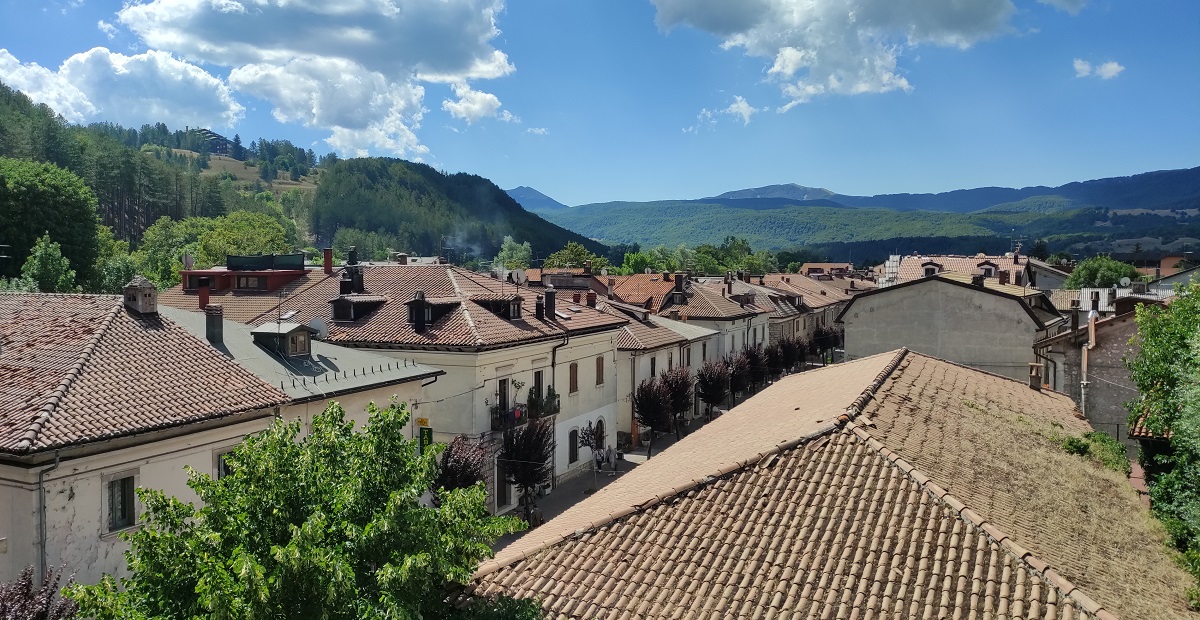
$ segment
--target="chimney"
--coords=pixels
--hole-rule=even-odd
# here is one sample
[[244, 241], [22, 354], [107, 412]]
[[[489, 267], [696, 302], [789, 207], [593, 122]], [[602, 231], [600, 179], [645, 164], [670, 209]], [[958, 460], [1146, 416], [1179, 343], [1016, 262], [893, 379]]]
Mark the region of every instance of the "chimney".
[[408, 263], [409, 257], [407, 253], [399, 253], [396, 257], [396, 262], [400, 265], [407, 265]]
[[583, 275], [591, 275], [592, 272], [591, 267], [591, 260], [585, 260], [583, 267]]
[[333, 250], [330, 246], [323, 249], [323, 263], [324, 273], [331, 276], [334, 272], [333, 267]]
[[210, 304], [204, 308], [206, 330], [205, 334], [208, 341], [214, 345], [223, 343], [223, 306], [220, 304]]
[[556, 289], [551, 285], [546, 287], [545, 294], [545, 316], [550, 320], [554, 320], [556, 311], [555, 307], [556, 295]]
[[607, 296], [610, 300], [614, 298], [614, 290], [616, 283], [615, 278], [609, 277], [607, 283]]
[[364, 271], [361, 267], [357, 267], [353, 270], [352, 279], [353, 292], [360, 294], [365, 293], [364, 280]]
[[1020, 264], [1020, 249], [1019, 244], [1015, 249], [1013, 253], [1013, 264], [1016, 265]]
[[686, 274], [682, 273], [675, 273], [674, 291], [677, 293], [683, 293], [686, 279]]
[[732, 279], [727, 279], [725, 286], [725, 296], [732, 296], [733, 292], [733, 284]]
[[586, 294], [586, 306], [593, 308], [596, 306], [597, 294], [593, 291], [589, 290]]
[[198, 291], [198, 307], [202, 310], [209, 306], [210, 294], [210, 279], [207, 277], [197, 277]]
[[152, 282], [139, 274], [135, 276], [124, 288], [124, 305], [129, 309], [143, 315], [157, 314], [157, 288]]
[[1009, 283], [1010, 272], [1006, 270], [1000, 270], [997, 274], [999, 284], [1005, 285]]
[[663, 281], [667, 281], [668, 282], [672, 280], [671, 274], [672, 273], [668, 271], [664, 271], [663, 273], [662, 271], [662, 277]]
[[1099, 291], [1092, 291], [1091, 296], [1091, 310], [1098, 312], [1100, 308], [1100, 295]]
[[347, 295], [353, 293], [353, 282], [351, 274], [347, 271], [343, 271], [342, 276], [339, 282], [339, 295]]
[[545, 303], [542, 295], [537, 295], [535, 302], [535, 318], [538, 320], [545, 320]]
[[971, 284], [976, 287], [983, 288], [985, 283], [985, 279], [983, 275], [977, 274], [972, 276]]
[[669, 317], [673, 320], [680, 320], [680, 314], [679, 309], [677, 307], [669, 309]]
[[1042, 363], [1029, 363], [1029, 388], [1040, 391], [1042, 386]]
[[358, 263], [358, 256], [356, 246], [350, 246], [348, 252], [347, 265], [354, 265]]
[[1071, 317], [1071, 332], [1073, 338], [1079, 327], [1078, 300], [1072, 300], [1072, 309], [1070, 313]]
[[579, 304], [582, 298], [581, 293], [582, 292], [576, 291], [572, 293], [572, 302], [575, 304]]
[[761, 286], [765, 286], [765, 275], [760, 275], [759, 278], [759, 285]]
[[410, 303], [414, 329], [418, 333], [422, 333], [426, 331], [426, 308], [425, 295], [424, 291], [416, 291], [413, 299]]
[[850, 281], [850, 287], [848, 287], [852, 290], [856, 289], [856, 285], [854, 280], [852, 278]]

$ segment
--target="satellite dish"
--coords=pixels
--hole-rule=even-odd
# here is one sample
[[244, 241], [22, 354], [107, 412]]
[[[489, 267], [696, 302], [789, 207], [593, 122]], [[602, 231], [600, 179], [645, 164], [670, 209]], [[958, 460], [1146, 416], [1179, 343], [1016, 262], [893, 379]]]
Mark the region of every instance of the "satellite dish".
[[512, 271], [512, 275], [515, 282], [519, 285], [524, 285], [528, 281], [528, 277], [524, 269], [516, 269]]
[[317, 335], [318, 339], [323, 340], [327, 338], [329, 334], [328, 327], [324, 321], [320, 317], [314, 318], [308, 323], [309, 327], [317, 331]]
[[607, 267], [603, 268], [602, 267], [601, 274], [605, 276], [609, 275], [609, 271]]
[[1123, 287], [1127, 287], [1130, 285], [1131, 281], [1129, 277], [1122, 277], [1119, 281], [1120, 285]]
[[644, 271], [645, 274], [651, 274], [653, 273], [653, 269], [649, 267], [646, 267]]

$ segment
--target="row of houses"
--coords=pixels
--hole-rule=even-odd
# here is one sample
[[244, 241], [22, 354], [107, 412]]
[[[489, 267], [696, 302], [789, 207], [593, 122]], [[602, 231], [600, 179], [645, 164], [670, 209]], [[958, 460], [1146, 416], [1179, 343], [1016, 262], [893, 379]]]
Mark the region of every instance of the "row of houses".
[[[335, 265], [328, 250], [320, 267], [308, 268], [299, 256], [232, 257], [223, 267], [183, 270], [179, 287], [162, 291], [140, 276], [119, 296], [0, 294], [0, 379], [5, 387], [0, 403], [0, 554], [5, 556], [0, 580], [11, 580], [23, 567], [68, 565], [84, 583], [124, 569], [120, 532], [136, 526], [139, 509], [133, 490], [141, 485], [161, 489], [188, 502], [197, 499], [186, 485], [185, 465], [218, 477], [223, 472], [221, 455], [277, 418], [307, 423], [331, 400], [341, 401], [351, 418], [362, 424], [368, 402], [405, 401], [413, 414], [407, 432], [430, 426], [437, 442], [467, 434], [497, 453], [504, 430], [526, 423], [530, 398], [556, 392], [554, 485], [590, 467], [590, 455], [579, 449], [579, 431], [592, 424], [610, 445], [639, 439], [628, 395], [638, 383], [677, 366], [689, 367], [786, 336], [810, 334], [831, 322], [850, 296], [835, 283], [796, 275], [751, 276], [736, 273], [712, 280], [674, 273], [609, 277], [587, 273], [535, 273], [522, 284], [434, 261], [409, 260], [378, 264], [360, 263], [352, 253], [345, 265]], [[518, 499], [494, 464], [487, 480], [491, 509], [510, 511]]]

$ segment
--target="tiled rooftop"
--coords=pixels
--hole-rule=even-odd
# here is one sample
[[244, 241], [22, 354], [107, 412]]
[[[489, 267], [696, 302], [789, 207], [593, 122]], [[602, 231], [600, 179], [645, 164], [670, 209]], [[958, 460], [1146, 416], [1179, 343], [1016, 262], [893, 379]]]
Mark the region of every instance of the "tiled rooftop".
[[[304, 277], [305, 284], [293, 286], [292, 293], [282, 298], [276, 293], [228, 293], [212, 296], [211, 302], [223, 304], [227, 318], [251, 324], [274, 320], [281, 312], [296, 311], [293, 321], [303, 323], [319, 317], [329, 326], [329, 341], [336, 343], [358, 343], [392, 345], [402, 348], [470, 348], [499, 346], [587, 331], [619, 328], [625, 320], [571, 303], [568, 295], [559, 292], [555, 309], [569, 319], [556, 316], [541, 320], [535, 318], [536, 297], [545, 292], [521, 287], [453, 266], [372, 265], [364, 267], [364, 287], [367, 294], [387, 299], [379, 309], [353, 322], [333, 321], [330, 300], [338, 296], [339, 276], [311, 272]], [[418, 333], [408, 321], [408, 303], [418, 291], [424, 292], [427, 302], [444, 307], [444, 312], [424, 333]], [[196, 295], [176, 287], [159, 298], [160, 302], [191, 311], [199, 311]], [[522, 297], [522, 316], [518, 319], [501, 318], [487, 307], [488, 302], [511, 299], [515, 295]]]
[[838, 286], [833, 286], [833, 282], [825, 282], [797, 274], [765, 274], [764, 281], [767, 286], [796, 294], [802, 295], [804, 305], [815, 310], [846, 301], [851, 298]]
[[628, 307], [623, 304], [615, 304], [607, 300], [600, 300], [597, 305], [599, 310], [630, 321], [621, 330], [617, 339], [617, 349], [622, 350], [637, 350], [642, 351], [656, 349], [667, 346], [685, 343], [686, 339], [673, 330], [650, 322], [651, 313], [645, 310]]
[[1190, 581], [1164, 547], [1163, 538], [1124, 477], [1058, 448], [1059, 437], [1091, 430], [1066, 396], [1032, 390], [1021, 383], [913, 353], [897, 352], [787, 377], [500, 551], [477, 571], [476, 593], [540, 597], [548, 615], [585, 618], [1115, 618], [1189, 618], [1184, 591]]
[[903, 282], [924, 277], [924, 264], [930, 262], [939, 264], [942, 271], [946, 271], [971, 275], [979, 273], [983, 263], [988, 262], [995, 264], [998, 270], [1009, 272], [1009, 282], [1016, 282], [1018, 274], [1023, 274], [1027, 259], [1025, 255], [1009, 256], [993, 256], [980, 254], [974, 256], [942, 255], [914, 256], [910, 255], [901, 257], [897, 278], [897, 282]]
[[0, 452], [24, 454], [277, 406], [287, 401], [287, 396], [242, 368], [171, 321], [155, 315], [142, 316], [125, 309], [119, 296], [55, 295], [0, 293], [0, 392]]

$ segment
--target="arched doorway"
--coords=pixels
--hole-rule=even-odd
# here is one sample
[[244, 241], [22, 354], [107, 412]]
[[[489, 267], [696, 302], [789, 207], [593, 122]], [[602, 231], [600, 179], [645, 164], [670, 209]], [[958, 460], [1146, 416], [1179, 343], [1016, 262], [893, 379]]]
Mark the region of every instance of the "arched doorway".
[[596, 443], [599, 450], [604, 450], [607, 446], [605, 431], [605, 426], [603, 418], [599, 418], [596, 423], [595, 428]]

